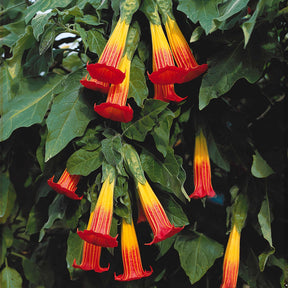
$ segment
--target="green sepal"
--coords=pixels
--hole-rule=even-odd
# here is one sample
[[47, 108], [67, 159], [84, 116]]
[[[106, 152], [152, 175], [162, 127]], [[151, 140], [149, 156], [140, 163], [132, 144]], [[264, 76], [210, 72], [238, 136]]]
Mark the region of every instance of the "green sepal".
[[149, 21], [151, 23], [155, 25], [161, 25], [161, 20], [159, 15], [158, 10], [156, 3], [152, 0], [147, 0], [143, 2], [140, 8], [141, 11], [145, 14]]
[[141, 33], [139, 24], [137, 23], [139, 22], [133, 22], [129, 28], [129, 29], [126, 42], [125, 49], [124, 53], [126, 54], [128, 59], [131, 61], [136, 50], [137, 49], [140, 38]]
[[115, 168], [111, 165], [107, 163], [104, 161], [102, 164], [102, 182], [104, 182], [109, 176], [109, 183], [112, 183], [113, 179], [114, 181], [116, 177], [116, 172]]
[[122, 0], [120, 4], [120, 18], [126, 22], [128, 24], [130, 24], [134, 13], [138, 10], [141, 1], [139, 0]]
[[244, 194], [239, 194], [236, 198], [234, 204], [233, 202], [232, 211], [232, 216], [231, 218], [232, 226], [236, 225], [238, 232], [241, 232], [242, 228], [244, 227], [247, 215], [249, 205], [247, 196]]
[[124, 144], [122, 148], [123, 155], [125, 168], [127, 169], [129, 173], [133, 176], [136, 181], [141, 183], [143, 186], [146, 182], [146, 180], [139, 156], [137, 152], [134, 148], [134, 147], [128, 144]]
[[168, 17], [172, 19], [173, 20], [175, 20], [175, 18], [173, 14], [173, 5], [172, 0], [155, 0], [157, 4], [162, 17], [163, 23], [164, 21], [164, 25], [165, 23], [166, 22]]

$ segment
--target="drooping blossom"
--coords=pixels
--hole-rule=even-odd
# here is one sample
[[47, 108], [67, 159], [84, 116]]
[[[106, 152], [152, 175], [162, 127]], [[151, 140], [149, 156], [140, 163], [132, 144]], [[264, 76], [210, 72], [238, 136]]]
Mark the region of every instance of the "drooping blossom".
[[124, 219], [122, 219], [121, 230], [121, 248], [124, 273], [121, 275], [116, 276], [116, 272], [114, 275], [115, 280], [122, 281], [129, 281], [144, 278], [142, 277], [147, 277], [151, 275], [153, 271], [150, 266], [150, 271], [146, 271], [143, 269], [140, 252], [136, 234], [132, 218], [130, 224]]
[[87, 88], [95, 91], [99, 91], [102, 93], [107, 94], [109, 90], [109, 83], [100, 81], [96, 79], [94, 79], [87, 74], [85, 77], [80, 80], [80, 82], [83, 86]]
[[200, 129], [200, 132], [196, 135], [195, 139], [194, 162], [193, 166], [194, 176], [194, 181], [195, 189], [193, 193], [188, 197], [198, 199], [196, 198], [210, 197], [214, 197], [216, 194], [212, 188], [211, 179], [211, 171], [210, 162], [206, 139], [203, 133], [202, 129]]
[[183, 98], [177, 95], [174, 88], [174, 84], [165, 84], [167, 85], [154, 84], [154, 99], [159, 100], [166, 102], [170, 102], [170, 101], [178, 103], [186, 99], [187, 97], [187, 96]]
[[111, 227], [113, 212], [113, 197], [115, 182], [115, 178], [110, 174], [106, 179], [103, 184], [97, 201], [91, 221], [91, 225], [86, 230], [82, 231], [77, 231], [78, 235], [85, 241], [92, 244], [103, 247], [115, 247], [118, 245], [117, 236], [113, 237], [109, 235]]
[[240, 249], [240, 240], [241, 232], [238, 231], [236, 225], [233, 225], [232, 231], [230, 233], [228, 242], [225, 253], [223, 265], [223, 275], [222, 282], [220, 288], [236, 288], [239, 267]]
[[154, 235], [152, 242], [146, 244], [151, 245], [159, 242], [168, 238], [181, 231], [185, 227], [175, 227], [169, 220], [162, 205], [153, 191], [147, 180], [143, 185], [139, 181], [136, 185], [140, 201], [144, 211], [146, 217], [149, 223]]
[[83, 196], [79, 197], [75, 192], [77, 189], [77, 185], [81, 177], [80, 175], [72, 175], [65, 169], [57, 183], [53, 182], [54, 178], [54, 176], [47, 180], [48, 185], [54, 189], [57, 193], [62, 194], [74, 200], [80, 200], [84, 197]]

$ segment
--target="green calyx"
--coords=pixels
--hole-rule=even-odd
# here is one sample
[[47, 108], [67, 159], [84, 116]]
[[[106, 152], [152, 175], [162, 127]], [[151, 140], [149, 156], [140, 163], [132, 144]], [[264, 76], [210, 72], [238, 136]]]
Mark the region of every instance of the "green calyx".
[[142, 4], [140, 8], [140, 9], [145, 15], [148, 18], [149, 22], [155, 25], [161, 25], [161, 20], [158, 12], [158, 8], [154, 0], [145, 0]]
[[125, 48], [125, 52], [124, 52], [127, 56], [127, 58], [131, 61], [136, 50], [137, 49], [140, 38], [141, 30], [140, 32], [140, 27], [138, 23], [139, 22], [133, 22], [129, 29], [126, 42]]
[[124, 20], [128, 24], [130, 24], [132, 20], [133, 15], [138, 9], [140, 5], [141, 0], [122, 0], [120, 4], [120, 18]]

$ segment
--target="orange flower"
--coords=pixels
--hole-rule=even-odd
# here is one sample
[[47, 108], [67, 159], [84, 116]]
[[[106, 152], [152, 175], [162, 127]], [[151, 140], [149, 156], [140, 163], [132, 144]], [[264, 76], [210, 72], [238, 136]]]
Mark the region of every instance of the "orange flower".
[[231, 231], [226, 249], [224, 258], [223, 269], [223, 276], [222, 283], [220, 288], [236, 288], [239, 267], [240, 249], [240, 237], [241, 235], [239, 231], [237, 230], [236, 225], [233, 225], [232, 231]]
[[195, 188], [194, 192], [190, 196], [190, 198], [202, 198], [206, 196], [210, 197], [214, 197], [216, 195], [212, 187], [211, 180], [211, 173], [210, 162], [207, 145], [206, 139], [203, 133], [202, 129], [200, 129], [200, 133], [196, 136], [195, 143], [194, 160], [194, 164], [193, 168], [194, 172], [194, 182]]
[[130, 72], [131, 60], [125, 54], [122, 58], [118, 68], [124, 73], [125, 77], [123, 82], [119, 84], [112, 84], [109, 90], [108, 95], [106, 102], [99, 105], [94, 104], [94, 109], [97, 113], [103, 117], [116, 121], [124, 122], [128, 122], [132, 120], [133, 116], [133, 111], [129, 104], [126, 106], [129, 88]]
[[174, 84], [165, 84], [167, 85], [154, 84], [154, 99], [159, 100], [166, 102], [168, 102], [172, 101], [178, 103], [186, 99], [187, 97], [182, 98], [176, 94], [174, 87]]
[[172, 224], [170, 222], [162, 206], [149, 184], [147, 180], [144, 185], [137, 181], [137, 188], [139, 196], [140, 201], [144, 211], [146, 217], [150, 225], [154, 235], [154, 240], [146, 245], [150, 245], [161, 241], [172, 236], [177, 233], [181, 231], [184, 227], [176, 227]]
[[109, 89], [109, 83], [105, 82], [102, 82], [96, 79], [91, 78], [88, 74], [85, 77], [80, 80], [80, 82], [83, 86], [87, 88], [95, 91], [99, 91], [102, 93], [103, 93], [107, 94]]
[[54, 176], [47, 180], [48, 185], [52, 187], [57, 193], [62, 194], [74, 200], [80, 200], [84, 197], [83, 196], [79, 197], [75, 192], [77, 189], [77, 185], [79, 181], [81, 176], [79, 175], [70, 175], [66, 168], [57, 183], [53, 182]]
[[96, 79], [100, 81], [116, 84], [120, 83], [125, 79], [125, 74], [117, 68], [122, 56], [125, 46], [129, 25], [125, 20], [120, 17], [106, 45], [99, 59], [98, 63], [92, 64], [87, 65], [87, 69], [92, 78]]
[[116, 272], [114, 275], [115, 280], [122, 281], [129, 281], [144, 278], [142, 277], [147, 277], [151, 275], [153, 271], [150, 266], [151, 271], [144, 271], [142, 264], [140, 252], [136, 234], [134, 224], [131, 218], [131, 223], [126, 222], [126, 220], [122, 218], [121, 235], [121, 243], [122, 259], [124, 268], [124, 272], [122, 275], [116, 276]]
[[207, 64], [198, 65], [186, 40], [178, 26], [175, 20], [167, 16], [165, 23], [165, 28], [170, 46], [174, 57], [178, 67], [183, 69], [187, 71], [186, 75], [182, 78], [180, 83], [186, 82], [191, 80], [197, 77], [205, 72], [208, 68]]
[[82, 231], [77, 231], [78, 234], [83, 240], [95, 245], [105, 247], [115, 247], [119, 244], [116, 239], [118, 237], [113, 237], [109, 235], [110, 232], [113, 213], [113, 196], [115, 181], [114, 177], [111, 180], [109, 175], [104, 182], [101, 189], [94, 211], [93, 215], [91, 214], [92, 219], [91, 220], [91, 224], [86, 230]]
[[[82, 255], [82, 260], [80, 265], [76, 265], [76, 259], [74, 259], [72, 266], [75, 268], [79, 268], [86, 271], [89, 270], [94, 270], [94, 271], [99, 273], [104, 272], [109, 270], [110, 263], [107, 268], [102, 268], [100, 265], [100, 261], [101, 251], [102, 247], [91, 244], [85, 241], [84, 242], [84, 243]], [[92, 220], [93, 216], [93, 211], [90, 216], [90, 217], [87, 229], [90, 229], [91, 227]]]

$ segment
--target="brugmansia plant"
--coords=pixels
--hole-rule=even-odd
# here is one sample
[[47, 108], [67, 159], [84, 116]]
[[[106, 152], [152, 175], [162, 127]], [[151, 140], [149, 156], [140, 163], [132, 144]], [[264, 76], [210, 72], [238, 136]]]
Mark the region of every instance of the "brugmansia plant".
[[288, 70], [287, 57], [288, 9], [286, 0], [206, 0], [44, 0], [5, 0], [0, 3], [0, 47], [1, 51], [0, 74], [0, 169], [0, 288], [124, 287], [267, 288], [288, 287], [288, 250], [284, 235], [287, 228], [286, 205], [286, 163], [287, 159], [285, 109], [287, 104]]

